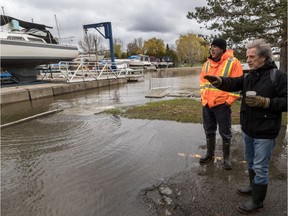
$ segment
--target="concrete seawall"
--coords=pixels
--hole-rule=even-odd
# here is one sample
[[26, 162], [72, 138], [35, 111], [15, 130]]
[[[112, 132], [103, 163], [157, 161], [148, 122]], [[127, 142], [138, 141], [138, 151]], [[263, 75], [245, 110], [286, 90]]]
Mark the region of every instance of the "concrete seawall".
[[91, 81], [82, 81], [70, 83], [55, 83], [51, 82], [47, 83], [31, 84], [27, 85], [7, 86], [1, 86], [1, 104], [5, 104], [18, 102], [37, 99], [42, 98], [63, 94], [79, 91], [91, 89], [98, 88], [106, 86], [116, 85], [129, 82], [130, 80], [137, 81], [137, 78], [125, 77], [126, 78], [110, 79], [103, 79]]
[[[144, 76], [140, 70], [140, 74], [129, 75], [115, 79], [115, 77], [111, 78], [105, 78], [96, 80], [86, 81], [81, 80], [74, 82], [67, 83], [65, 80], [49, 80], [49, 82], [43, 82], [28, 84], [22, 84], [10, 86], [1, 86], [1, 99], [0, 104], [5, 104], [18, 102], [37, 99], [41, 98], [54, 96], [68, 93], [85, 90], [97, 88], [125, 83], [138, 81], [138, 80], [143, 78]], [[176, 72], [201, 70], [201, 67], [184, 67], [182, 68], [169, 68], [161, 69], [158, 71]]]

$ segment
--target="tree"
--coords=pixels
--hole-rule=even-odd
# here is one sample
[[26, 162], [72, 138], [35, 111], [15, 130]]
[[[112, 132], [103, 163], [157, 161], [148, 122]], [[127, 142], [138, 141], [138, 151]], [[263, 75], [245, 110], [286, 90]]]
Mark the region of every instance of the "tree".
[[150, 39], [149, 38], [146, 42], [145, 40], [144, 43], [143, 50], [146, 55], [154, 56], [159, 57], [164, 55], [165, 53], [165, 48], [164, 41], [161, 39], [157, 39], [154, 37]]
[[177, 49], [176, 47], [178, 57], [180, 62], [183, 63], [187, 63], [191, 65], [192, 66], [197, 62], [201, 62], [205, 60], [207, 58], [207, 54], [209, 50], [209, 47], [203, 38], [199, 37], [195, 34], [191, 33], [186, 34], [188, 35], [180, 35], [179, 39], [177, 39], [176, 44]]
[[114, 44], [113, 42], [114, 50], [114, 54], [116, 58], [121, 58], [122, 56], [122, 50], [121, 50], [123, 46], [123, 42], [118, 38], [116, 39], [114, 39]]
[[169, 45], [167, 43], [166, 48], [166, 52], [165, 50], [166, 55], [170, 61], [171, 60], [172, 60], [174, 65], [177, 65], [179, 62], [177, 54], [175, 50], [171, 49]]
[[195, 8], [196, 12], [188, 12], [187, 17], [189, 19], [196, 19], [198, 23], [204, 23], [205, 27], [210, 30], [217, 30], [220, 32], [220, 36], [227, 40], [229, 45], [235, 50], [241, 60], [241, 54], [245, 56], [245, 49], [244, 45], [248, 40], [252, 40], [258, 38], [262, 38], [271, 44], [272, 47], [280, 48], [280, 70], [287, 72], [287, 0], [207, 0], [207, 6]]
[[96, 51], [98, 54], [98, 52], [103, 50], [102, 43], [102, 41], [100, 37], [99, 37], [95, 34], [85, 34], [83, 40], [79, 40], [78, 42], [79, 48], [81, 51], [81, 52], [89, 54], [96, 54]]
[[129, 43], [127, 46], [127, 54], [130, 55], [139, 54], [143, 52], [143, 39], [141, 38], [136, 38], [138, 39], [135, 38], [133, 42]]

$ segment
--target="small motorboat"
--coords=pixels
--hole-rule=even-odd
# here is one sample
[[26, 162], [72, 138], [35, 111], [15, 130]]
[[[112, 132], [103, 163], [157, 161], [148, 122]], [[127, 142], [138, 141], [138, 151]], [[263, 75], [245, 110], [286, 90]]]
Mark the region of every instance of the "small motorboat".
[[129, 61], [128, 62], [129, 67], [139, 67], [146, 68], [150, 66], [151, 64], [150, 57], [147, 55], [140, 54], [138, 55], [133, 55], [129, 57], [128, 58]]

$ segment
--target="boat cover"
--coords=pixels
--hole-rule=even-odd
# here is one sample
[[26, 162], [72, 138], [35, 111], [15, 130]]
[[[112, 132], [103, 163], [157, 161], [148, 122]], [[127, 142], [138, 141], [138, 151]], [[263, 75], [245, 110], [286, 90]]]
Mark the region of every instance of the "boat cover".
[[[19, 22], [19, 26], [20, 26], [25, 29], [26, 29], [26, 33], [37, 37], [43, 38], [47, 43], [58, 44], [58, 43], [52, 35], [46, 28], [51, 28], [52, 30], [52, 27], [46, 26], [42, 24], [33, 23], [20, 20], [13, 17], [8, 16], [4, 15], [0, 15], [0, 21], [1, 21], [0, 25], [2, 26], [7, 24], [13, 21], [13, 20], [17, 20]], [[40, 35], [35, 32], [35, 30], [36, 29], [45, 33], [45, 35]], [[33, 29], [34, 31], [34, 32], [28, 32]]]

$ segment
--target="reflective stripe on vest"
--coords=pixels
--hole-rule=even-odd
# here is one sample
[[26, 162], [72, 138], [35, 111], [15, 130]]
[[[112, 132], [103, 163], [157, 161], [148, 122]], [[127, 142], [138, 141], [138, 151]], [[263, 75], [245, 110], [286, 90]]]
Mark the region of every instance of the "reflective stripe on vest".
[[224, 74], [223, 72], [223, 77], [228, 77], [232, 67], [233, 58], [229, 58], [225, 67]]
[[209, 71], [210, 63], [211, 62], [207, 61], [206, 68], [206, 73]]
[[[232, 57], [227, 60], [229, 61], [227, 61], [225, 66], [224, 69], [222, 76], [224, 77], [228, 77], [232, 67], [232, 63], [234, 58]], [[210, 63], [211, 62], [207, 61], [206, 66], [206, 73], [209, 71]]]

